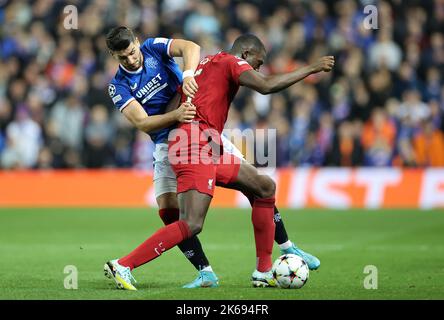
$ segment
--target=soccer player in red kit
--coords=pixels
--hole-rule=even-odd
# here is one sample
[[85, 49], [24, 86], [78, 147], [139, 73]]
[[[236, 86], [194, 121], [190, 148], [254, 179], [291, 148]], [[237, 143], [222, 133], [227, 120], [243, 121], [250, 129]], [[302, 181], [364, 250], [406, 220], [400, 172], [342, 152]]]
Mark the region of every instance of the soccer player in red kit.
[[[206, 214], [210, 204], [216, 184], [226, 187], [242, 191], [253, 196], [252, 217], [256, 247], [256, 268], [252, 276], [253, 285], [260, 287], [274, 286], [275, 282], [271, 271], [272, 263], [272, 252], [275, 230], [275, 225], [273, 220], [275, 201], [275, 184], [269, 176], [260, 174], [253, 166], [231, 155], [220, 154], [221, 146], [220, 136], [227, 118], [229, 107], [241, 84], [264, 94], [268, 94], [282, 90], [314, 73], [331, 70], [334, 64], [334, 58], [330, 56], [320, 58], [317, 62], [289, 73], [266, 76], [258, 72], [265, 58], [266, 50], [261, 41], [255, 35], [242, 35], [235, 41], [231, 50], [204, 58], [200, 63], [194, 75], [200, 89], [192, 101], [196, 108], [196, 115], [193, 123], [180, 125], [169, 134], [169, 160], [177, 176], [177, 191], [180, 210], [180, 219], [160, 229], [126, 257], [119, 259], [119, 264], [133, 269], [155, 258], [184, 240], [201, 232]], [[181, 101], [185, 103], [185, 94]]]

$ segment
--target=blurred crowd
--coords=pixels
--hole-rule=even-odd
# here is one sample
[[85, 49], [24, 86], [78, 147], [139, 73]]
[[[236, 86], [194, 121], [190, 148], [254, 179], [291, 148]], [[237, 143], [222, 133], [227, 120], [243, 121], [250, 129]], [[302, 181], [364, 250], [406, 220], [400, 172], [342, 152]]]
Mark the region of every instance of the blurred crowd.
[[[292, 166], [402, 166], [409, 167], [444, 166], [444, 0], [400, 1], [342, 0], [338, 1], [302, 0], [246, 1], [224, 0], [205, 1], [197, 0], [70, 0], [0, 1], [0, 168], [81, 168], [124, 167], [151, 168], [153, 145], [146, 134], [136, 131], [114, 106], [107, 93], [107, 87], [118, 66], [106, 50], [105, 35], [110, 28], [120, 24], [133, 28], [141, 41], [148, 37], [160, 36], [193, 40], [202, 47], [202, 56], [229, 49], [235, 38], [242, 33], [251, 32], [263, 40], [268, 52], [267, 60], [261, 70], [265, 74], [287, 72], [310, 63], [324, 55], [334, 55], [336, 60], [334, 71], [308, 77], [305, 81], [280, 93], [265, 96], [242, 87], [232, 106], [226, 128], [276, 128], [277, 165], [281, 167]], [[65, 5], [74, 5], [78, 11], [78, 29], [66, 29]], [[378, 29], [366, 28], [364, 22], [369, 13], [363, 9], [369, 4], [377, 8], [377, 17], [371, 21]]]

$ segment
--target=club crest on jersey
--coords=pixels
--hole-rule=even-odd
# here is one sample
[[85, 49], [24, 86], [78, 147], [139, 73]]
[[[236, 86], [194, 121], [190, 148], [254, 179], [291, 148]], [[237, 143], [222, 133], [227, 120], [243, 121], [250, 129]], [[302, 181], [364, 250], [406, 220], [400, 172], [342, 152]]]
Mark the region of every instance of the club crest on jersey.
[[116, 89], [114, 85], [112, 84], [110, 84], [108, 88], [108, 92], [111, 98], [113, 98], [116, 92]]
[[209, 179], [208, 182], [208, 188], [210, 191], [213, 187], [213, 179]]
[[153, 69], [157, 68], [158, 64], [157, 60], [151, 57], [147, 57], [145, 61], [145, 66], [149, 68], [153, 68]]

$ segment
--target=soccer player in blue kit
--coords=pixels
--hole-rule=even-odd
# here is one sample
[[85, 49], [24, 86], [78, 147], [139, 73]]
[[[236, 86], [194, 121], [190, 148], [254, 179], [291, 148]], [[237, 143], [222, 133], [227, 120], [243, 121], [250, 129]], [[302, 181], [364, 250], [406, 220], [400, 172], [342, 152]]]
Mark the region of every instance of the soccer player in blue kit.
[[[168, 133], [179, 122], [191, 122], [196, 112], [196, 108], [191, 105], [182, 105], [171, 111], [167, 112], [167, 107], [172, 100], [178, 98], [177, 89], [181, 85], [184, 94], [192, 98], [199, 88], [194, 78], [194, 73], [200, 61], [200, 47], [193, 42], [180, 39], [154, 38], [148, 38], [142, 45], [129, 28], [121, 26], [114, 28], [107, 34], [106, 43], [110, 52], [120, 63], [118, 71], [110, 83], [108, 89], [109, 94], [114, 104], [136, 128], [150, 135], [155, 145], [154, 158], [154, 175], [153, 179], [156, 200], [159, 207], [159, 215], [165, 224], [173, 223], [179, 219], [179, 208], [176, 195], [177, 185], [176, 177], [168, 160]], [[194, 280], [183, 288], [218, 287], [218, 279], [211, 267], [204, 253], [199, 239], [195, 236], [177, 245], [198, 271], [198, 277]], [[278, 244], [282, 254], [292, 253], [302, 257], [307, 263], [310, 269], [317, 269], [320, 265], [320, 261], [315, 257], [303, 251], [294, 245], [289, 239], [278, 210], [275, 208], [274, 220], [276, 225], [275, 240]], [[107, 262], [104, 267], [106, 275], [114, 279], [119, 287], [131, 290], [135, 290], [130, 268], [119, 264], [118, 259]], [[224, 152], [243, 158], [242, 153], [227, 139], [222, 136]], [[184, 73], [180, 69], [172, 57], [183, 57], [184, 67]]]

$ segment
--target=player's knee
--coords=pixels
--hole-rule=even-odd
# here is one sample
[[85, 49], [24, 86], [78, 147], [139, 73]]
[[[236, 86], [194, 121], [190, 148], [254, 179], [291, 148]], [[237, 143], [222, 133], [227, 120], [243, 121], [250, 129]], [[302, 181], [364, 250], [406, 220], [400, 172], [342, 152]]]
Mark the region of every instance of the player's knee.
[[198, 223], [190, 223], [192, 224], [188, 224], [191, 232], [193, 236], [199, 234], [202, 230], [202, 225]]
[[274, 181], [268, 176], [263, 176], [260, 187], [260, 191], [258, 196], [261, 198], [270, 198], [275, 196], [276, 189], [276, 185]]
[[202, 230], [203, 225], [200, 221], [196, 221], [188, 219], [185, 220], [189, 228], [192, 235], [193, 236], [199, 234]]

